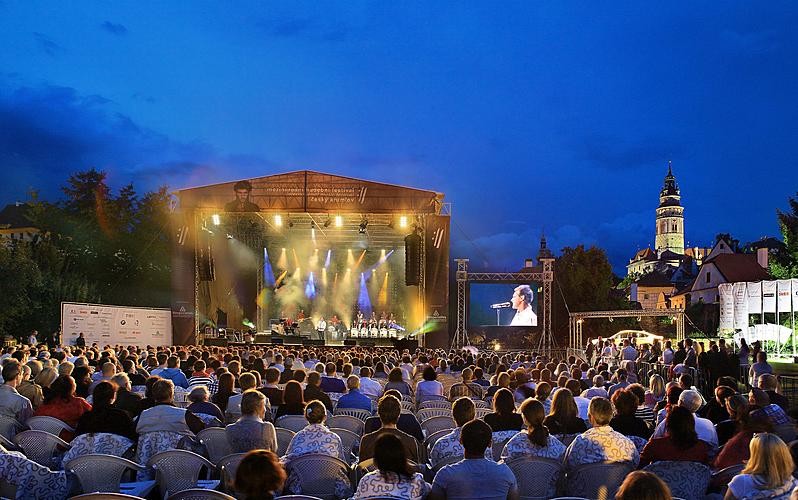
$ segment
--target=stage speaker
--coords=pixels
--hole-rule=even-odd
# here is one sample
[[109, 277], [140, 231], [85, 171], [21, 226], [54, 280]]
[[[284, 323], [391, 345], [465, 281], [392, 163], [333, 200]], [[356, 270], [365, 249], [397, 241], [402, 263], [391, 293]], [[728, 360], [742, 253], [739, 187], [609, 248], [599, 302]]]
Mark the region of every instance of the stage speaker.
[[353, 347], [357, 346], [357, 341], [353, 339], [348, 339], [344, 340], [344, 346], [349, 347]]
[[284, 339], [280, 337], [278, 337], [272, 336], [271, 340], [271, 344], [274, 345], [283, 345], [284, 343]]
[[259, 333], [254, 336], [254, 342], [258, 344], [262, 344], [269, 343], [271, 337], [267, 334], [261, 334]]
[[204, 345], [207, 346], [228, 347], [228, 339], [221, 337], [206, 337], [204, 340]]
[[416, 286], [420, 284], [421, 278], [421, 245], [422, 241], [420, 236], [414, 232], [405, 237], [405, 284], [408, 286]]
[[206, 245], [201, 245], [198, 249], [197, 262], [199, 281], [215, 281], [215, 267], [210, 242]]

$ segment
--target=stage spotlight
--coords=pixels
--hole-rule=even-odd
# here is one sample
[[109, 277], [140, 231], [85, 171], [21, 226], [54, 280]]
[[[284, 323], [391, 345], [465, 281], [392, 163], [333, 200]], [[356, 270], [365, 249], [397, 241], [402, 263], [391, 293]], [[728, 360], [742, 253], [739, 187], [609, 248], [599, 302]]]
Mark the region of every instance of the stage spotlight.
[[336, 215], [334, 219], [335, 227], [342, 227], [343, 223], [343, 219], [342, 216], [338, 215]]
[[315, 230], [316, 226], [316, 225], [315, 221], [311, 220], [310, 227]]
[[331, 224], [332, 221], [329, 215], [323, 224], [324, 229], [325, 228], [328, 228]]
[[361, 234], [365, 234], [367, 229], [368, 224], [368, 220], [367, 219], [363, 219], [359, 225], [359, 233]]
[[400, 216], [399, 220], [399, 224], [400, 228], [406, 228], [408, 225], [408, 220], [406, 216]]
[[289, 218], [287, 226], [289, 227], [287, 228], [293, 228], [294, 224], [294, 222]]
[[219, 214], [213, 214], [211, 217], [213, 225], [219, 226], [220, 224], [221, 223]]
[[275, 226], [279, 227], [282, 226], [283, 221], [282, 220], [282, 216], [278, 214], [274, 216], [274, 222]]

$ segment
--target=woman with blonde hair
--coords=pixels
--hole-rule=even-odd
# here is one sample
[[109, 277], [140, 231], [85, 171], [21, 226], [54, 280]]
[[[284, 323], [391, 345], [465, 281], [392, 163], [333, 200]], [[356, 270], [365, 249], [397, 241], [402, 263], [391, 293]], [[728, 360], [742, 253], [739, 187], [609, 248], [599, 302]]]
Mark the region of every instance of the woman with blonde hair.
[[655, 374], [650, 377], [649, 388], [645, 393], [645, 399], [644, 403], [646, 407], [653, 409], [657, 404], [660, 401], [665, 397], [666, 392], [664, 379], [659, 374]]
[[798, 485], [798, 481], [792, 475], [795, 465], [787, 446], [777, 435], [770, 433], [761, 433], [754, 436], [750, 443], [750, 457], [745, 468], [730, 481], [724, 500], [735, 500], [788, 499], [793, 489]]
[[34, 383], [42, 388], [43, 395], [46, 400], [51, 391], [50, 385], [59, 377], [57, 370], [51, 367], [44, 367], [34, 379]]
[[586, 431], [587, 427], [585, 421], [579, 417], [578, 409], [572, 392], [566, 389], [562, 389], [557, 391], [554, 395], [549, 413], [545, 418], [543, 423], [552, 434], [578, 434]]

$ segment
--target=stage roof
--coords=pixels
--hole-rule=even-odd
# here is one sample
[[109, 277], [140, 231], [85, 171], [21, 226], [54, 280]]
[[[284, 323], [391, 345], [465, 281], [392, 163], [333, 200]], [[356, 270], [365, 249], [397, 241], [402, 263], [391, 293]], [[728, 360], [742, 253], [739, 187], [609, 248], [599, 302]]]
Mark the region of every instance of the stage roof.
[[[239, 212], [276, 211], [315, 213], [440, 213], [444, 197], [443, 193], [306, 170], [297, 171], [243, 180], [177, 190], [181, 210], [213, 210]], [[244, 187], [247, 183], [252, 188], [246, 201], [236, 202], [235, 186]]]

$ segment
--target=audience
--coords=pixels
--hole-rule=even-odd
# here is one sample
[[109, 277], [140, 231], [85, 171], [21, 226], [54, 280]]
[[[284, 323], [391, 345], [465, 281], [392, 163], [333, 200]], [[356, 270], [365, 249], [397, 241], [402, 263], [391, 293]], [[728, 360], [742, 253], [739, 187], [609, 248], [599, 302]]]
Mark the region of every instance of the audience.
[[286, 480], [286, 473], [276, 455], [272, 451], [257, 449], [247, 453], [237, 467], [234, 486], [241, 500], [272, 500], [279, 495]]
[[708, 464], [711, 449], [708, 443], [699, 439], [695, 429], [695, 424], [692, 413], [685, 408], [678, 406], [673, 408], [666, 418], [665, 425], [667, 434], [663, 437], [653, 438], [646, 444], [641, 453], [640, 460], [640, 468], [657, 461], [690, 461]]
[[287, 448], [285, 456], [281, 458], [283, 463], [288, 463], [292, 459], [306, 454], [315, 453], [331, 456], [343, 460], [345, 460], [342, 443], [340, 437], [325, 426], [327, 415], [324, 405], [315, 399], [307, 403], [304, 414], [309, 424], [294, 435]]
[[137, 420], [136, 432], [140, 434], [159, 431], [164, 432], [171, 432], [186, 435], [195, 434], [205, 428], [205, 424], [196, 415], [184, 408], [174, 406], [174, 385], [172, 381], [167, 379], [159, 379], [152, 385], [152, 395], [155, 405], [143, 411]]
[[555, 393], [551, 404], [551, 408], [549, 413], [544, 420], [544, 425], [554, 434], [576, 434], [581, 433], [587, 430], [587, 426], [584, 420], [579, 417], [577, 407], [571, 392], [567, 390], [560, 390]]
[[615, 409], [615, 416], [611, 419], [609, 424], [612, 429], [626, 436], [635, 436], [646, 439], [651, 435], [651, 431], [644, 420], [636, 416], [636, 412], [638, 407], [638, 400], [634, 393], [628, 388], [616, 391], [611, 397], [611, 401]]
[[401, 441], [406, 450], [407, 456], [416, 463], [419, 459], [418, 444], [414, 437], [398, 429], [397, 426], [401, 411], [401, 403], [394, 395], [387, 395], [382, 397], [378, 403], [377, 412], [382, 426], [376, 431], [366, 434], [361, 438], [360, 445], [360, 453], [359, 458], [361, 461], [371, 459], [374, 455], [376, 446], [379, 437], [386, 434], [394, 435]]
[[305, 408], [305, 402], [302, 388], [300, 383], [293, 380], [287, 382], [283, 391], [283, 404], [281, 404], [274, 415], [274, 421], [285, 415], [303, 415]]
[[108, 433], [120, 435], [133, 441], [137, 440], [136, 426], [131, 417], [124, 411], [114, 406], [117, 390], [116, 385], [111, 381], [102, 381], [94, 387], [92, 409], [81, 416], [76, 427], [75, 435], [94, 433]]
[[[414, 413], [408, 412], [401, 412], [397, 424], [397, 428], [403, 432], [412, 436], [419, 441], [424, 441], [424, 436], [423, 431], [417, 418]], [[380, 416], [372, 416], [366, 419], [365, 424], [364, 433], [370, 433], [378, 430], [381, 426]], [[397, 400], [401, 400], [401, 395], [396, 389], [387, 389], [384, 393], [384, 397], [390, 395], [394, 396]]]
[[218, 406], [210, 402], [209, 401], [209, 392], [206, 386], [202, 385], [191, 388], [192, 389], [188, 396], [190, 403], [187, 409], [196, 415], [202, 414], [211, 416], [217, 419], [221, 423], [225, 422], [224, 414]]
[[588, 414], [592, 428], [577, 436], [567, 449], [564, 460], [566, 467], [571, 469], [580, 465], [602, 462], [628, 462], [636, 466], [639, 461], [639, 454], [633, 442], [623, 435], [613, 430], [609, 425], [613, 412], [611, 402], [605, 398], [595, 397], [590, 402]]
[[420, 403], [427, 400], [441, 398], [444, 396], [444, 389], [442, 384], [436, 380], [437, 374], [434, 368], [428, 365], [424, 369], [422, 374], [423, 380], [417, 383], [415, 393], [416, 402]]
[[[702, 401], [700, 394], [694, 390], [685, 390], [679, 395], [678, 406], [685, 408], [693, 414], [695, 425], [695, 429], [699, 439], [706, 442], [714, 449], [718, 447], [718, 437], [712, 422], [706, 419], [696, 416], [695, 412], [701, 407]], [[662, 437], [665, 433], [665, 422], [661, 422], [657, 427], [653, 435], [655, 437]]]
[[672, 500], [670, 489], [664, 481], [652, 473], [644, 471], [634, 471], [627, 476], [615, 495], [615, 500]]
[[[438, 439], [434, 444], [429, 454], [430, 462], [433, 467], [437, 467], [441, 464], [452, 459], [459, 459], [463, 456], [464, 450], [462, 445], [461, 436], [462, 429], [465, 424], [473, 420], [475, 416], [475, 406], [473, 402], [470, 398], [462, 397], [456, 400], [452, 405], [452, 415], [457, 427], [449, 433]], [[489, 446], [485, 451], [485, 458], [492, 459], [492, 451]]]
[[509, 431], [507, 430], [517, 431], [521, 430], [523, 426], [523, 421], [522, 416], [515, 412], [515, 401], [512, 392], [508, 389], [502, 388], [497, 391], [493, 398], [493, 412], [486, 415], [483, 419], [491, 428], [492, 432]]
[[787, 446], [776, 434], [762, 433], [754, 436], [750, 443], [750, 457], [741, 473], [735, 476], [729, 484], [725, 500], [788, 498], [793, 489], [798, 486], [798, 482], [793, 476], [795, 465]]
[[358, 376], [354, 375], [350, 375], [346, 381], [348, 392], [339, 398], [337, 408], [346, 409], [344, 408], [365, 410], [371, 413], [372, 411], [372, 400], [367, 396], [360, 392], [360, 380]]
[[[77, 426], [79, 420], [84, 414], [92, 409], [92, 406], [84, 399], [75, 395], [76, 388], [75, 383], [71, 376], [61, 376], [52, 385], [47, 397], [45, 397], [44, 403], [35, 411], [34, 416], [47, 416], [59, 419], [73, 429]], [[69, 441], [74, 434], [64, 429], [61, 434], [62, 439]]]

